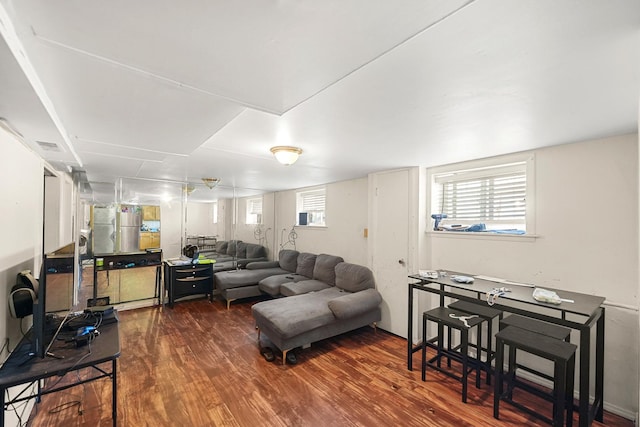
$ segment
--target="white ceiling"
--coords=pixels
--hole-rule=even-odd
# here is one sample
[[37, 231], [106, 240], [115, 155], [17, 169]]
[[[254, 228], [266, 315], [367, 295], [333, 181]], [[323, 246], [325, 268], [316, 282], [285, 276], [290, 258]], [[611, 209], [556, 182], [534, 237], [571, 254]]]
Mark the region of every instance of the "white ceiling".
[[[400, 1], [364, 0], [245, 0], [241, 2], [193, 0], [173, 1], [135, 0], [90, 1], [0, 0], [0, 79], [0, 114], [36, 151], [53, 164], [84, 170], [95, 191], [113, 195], [112, 186], [122, 178], [146, 197], [159, 192], [157, 180], [201, 184], [201, 177], [221, 177], [221, 189], [235, 187], [267, 191], [296, 188], [360, 177], [374, 171], [410, 166], [429, 166], [638, 131], [640, 2], [636, 0], [404, 0]], [[297, 163], [287, 168], [276, 163], [268, 149], [275, 145], [296, 145], [305, 151]], [[43, 151], [35, 141], [54, 142], [63, 152]]]

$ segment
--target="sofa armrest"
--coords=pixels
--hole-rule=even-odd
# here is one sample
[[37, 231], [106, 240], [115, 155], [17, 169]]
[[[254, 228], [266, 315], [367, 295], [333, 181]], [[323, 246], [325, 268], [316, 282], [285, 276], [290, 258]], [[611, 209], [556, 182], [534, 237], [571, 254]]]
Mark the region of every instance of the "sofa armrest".
[[246, 265], [246, 269], [253, 270], [271, 268], [278, 268], [279, 266], [279, 262], [277, 261], [259, 261], [255, 262], [251, 262]]
[[374, 309], [379, 306], [383, 299], [377, 290], [371, 288], [365, 290], [353, 293], [347, 293], [346, 295], [338, 297], [328, 301], [328, 306], [335, 316], [336, 318], [341, 319], [353, 318]]

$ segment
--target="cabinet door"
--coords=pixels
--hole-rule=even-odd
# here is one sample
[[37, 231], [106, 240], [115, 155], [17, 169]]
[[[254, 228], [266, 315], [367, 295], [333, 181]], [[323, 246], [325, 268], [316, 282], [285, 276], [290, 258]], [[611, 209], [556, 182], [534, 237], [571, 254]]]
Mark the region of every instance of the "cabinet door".
[[153, 248], [153, 242], [152, 233], [145, 232], [141, 232], [140, 235], [140, 244], [139, 246], [141, 250], [143, 250], [149, 248]]

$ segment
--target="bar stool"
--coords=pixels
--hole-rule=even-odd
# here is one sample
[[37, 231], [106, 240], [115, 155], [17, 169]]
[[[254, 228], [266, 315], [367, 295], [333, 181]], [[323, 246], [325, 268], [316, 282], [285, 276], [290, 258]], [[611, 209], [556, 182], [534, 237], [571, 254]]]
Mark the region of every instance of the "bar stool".
[[[509, 326], [512, 326], [527, 330], [559, 340], [569, 342], [570, 339], [571, 329], [532, 318], [511, 314], [500, 321], [499, 328], [501, 330]], [[513, 381], [514, 385], [525, 389], [529, 392], [544, 398], [549, 399], [549, 395], [530, 385], [521, 381], [516, 378], [516, 370], [520, 369], [550, 381], [554, 381], [553, 377], [537, 370], [517, 363], [516, 348], [509, 347], [509, 370], [513, 372]]]
[[[468, 373], [475, 369], [476, 371], [476, 387], [480, 388], [480, 363], [474, 363], [469, 368], [468, 346], [469, 348], [469, 330], [477, 326], [483, 322], [483, 319], [476, 315], [471, 315], [445, 307], [438, 307], [423, 313], [422, 360], [421, 367], [422, 381], [426, 381], [426, 369], [427, 365], [462, 383], [462, 402], [466, 404], [467, 398], [467, 385]], [[444, 327], [456, 329], [460, 331], [461, 343], [457, 351], [445, 350], [444, 345]], [[450, 371], [441, 368], [441, 358], [444, 356], [459, 361], [462, 365], [462, 371], [460, 376]], [[427, 326], [428, 320], [437, 323], [438, 327], [437, 337], [427, 340]], [[426, 358], [426, 347], [436, 348], [437, 354], [427, 362]], [[437, 343], [433, 344], [434, 339]]]
[[[493, 322], [496, 318], [503, 320], [503, 311], [490, 307], [483, 303], [477, 303], [459, 300], [448, 305], [449, 308], [471, 314], [479, 315], [487, 325], [487, 343], [486, 347], [482, 347], [482, 324], [478, 329], [478, 338], [476, 344], [469, 345], [476, 348], [476, 358], [481, 363], [486, 375], [486, 384], [491, 385], [491, 374], [492, 368], [491, 364], [495, 354], [493, 350]], [[484, 363], [482, 360], [482, 352], [485, 352], [485, 358]], [[449, 342], [451, 342], [450, 329], [449, 331]]]
[[[509, 326], [496, 333], [496, 374], [494, 389], [494, 418], [499, 419], [499, 401], [503, 400], [524, 411], [555, 426], [564, 426], [564, 412], [567, 411], [567, 426], [571, 427], [573, 418], [573, 394], [576, 345], [557, 339], [513, 326]], [[548, 418], [518, 402], [513, 401], [511, 392], [514, 386], [513, 380], [515, 376], [515, 364], [509, 363], [509, 368], [505, 379], [504, 368], [504, 346], [509, 346], [510, 350], [520, 350], [554, 362], [553, 389], [553, 419]], [[507, 382], [507, 392], [504, 391], [503, 379]]]

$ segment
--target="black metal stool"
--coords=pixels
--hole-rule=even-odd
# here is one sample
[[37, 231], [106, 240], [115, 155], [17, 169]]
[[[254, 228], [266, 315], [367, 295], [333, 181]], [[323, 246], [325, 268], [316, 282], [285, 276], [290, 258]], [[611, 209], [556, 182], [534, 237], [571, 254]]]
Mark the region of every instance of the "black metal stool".
[[[426, 368], [428, 364], [435, 369], [461, 382], [462, 384], [462, 402], [466, 403], [467, 399], [467, 383], [468, 373], [475, 369], [476, 371], [476, 387], [480, 387], [480, 363], [472, 363], [473, 366], [469, 367], [468, 346], [469, 348], [469, 330], [483, 322], [482, 318], [476, 315], [471, 315], [445, 307], [438, 307], [423, 313], [422, 360], [421, 367], [422, 381], [426, 381]], [[444, 327], [456, 329], [460, 331], [461, 343], [457, 351], [445, 350], [444, 343]], [[462, 365], [462, 373], [459, 375], [441, 368], [441, 360], [442, 356], [459, 361]], [[427, 321], [437, 322], [438, 328], [437, 336], [433, 339], [427, 340]], [[437, 354], [427, 362], [426, 358], [426, 347], [428, 346], [437, 350]], [[434, 339], [437, 344], [433, 344]]]
[[[459, 300], [448, 305], [449, 308], [471, 314], [479, 315], [487, 324], [487, 343], [486, 347], [482, 347], [482, 327], [478, 327], [478, 335], [477, 344], [468, 344], [476, 349], [476, 358], [482, 365], [482, 367], [486, 374], [486, 384], [490, 385], [492, 368], [491, 364], [495, 354], [493, 350], [493, 322], [496, 318], [503, 320], [503, 311], [490, 307], [484, 302], [477, 303]], [[482, 352], [485, 352], [485, 358], [484, 363], [482, 360]], [[449, 331], [449, 342], [451, 342], [451, 337]]]
[[[570, 338], [571, 329], [539, 320], [518, 315], [510, 315], [501, 320], [499, 328], [501, 330], [509, 326], [513, 326], [563, 341], [569, 342]], [[516, 377], [515, 370], [518, 369], [534, 374], [550, 381], [555, 380], [551, 376], [526, 366], [517, 363], [516, 348], [509, 347], [509, 370], [513, 370], [514, 374], [513, 380], [515, 385], [525, 389], [529, 392], [548, 399], [549, 395], [542, 392], [526, 383], [519, 381]]]
[[[555, 426], [564, 426], [564, 412], [567, 411], [567, 426], [571, 427], [573, 416], [573, 395], [576, 345], [557, 339], [513, 326], [508, 326], [496, 334], [496, 374], [494, 390], [494, 418], [499, 419], [499, 401], [503, 400], [524, 411]], [[509, 370], [504, 379], [504, 349], [505, 345], [514, 350], [520, 350], [554, 362], [553, 389], [553, 419], [548, 418], [518, 402], [512, 400], [512, 391], [514, 386], [515, 364], [509, 363]], [[504, 391], [503, 379], [507, 381], [507, 392]]]

